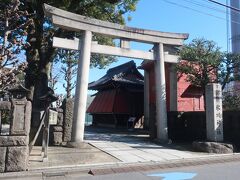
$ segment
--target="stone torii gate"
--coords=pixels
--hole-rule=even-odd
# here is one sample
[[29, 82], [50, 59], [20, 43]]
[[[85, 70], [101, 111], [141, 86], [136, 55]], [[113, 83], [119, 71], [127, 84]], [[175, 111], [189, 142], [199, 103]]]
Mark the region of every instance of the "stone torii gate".
[[[45, 15], [52, 19], [53, 24], [64, 29], [78, 32], [82, 30], [83, 34], [80, 40], [77, 39], [73, 40], [65, 39], [54, 37], [53, 42], [53, 46], [55, 47], [74, 50], [80, 50], [80, 58], [78, 62], [78, 66], [77, 81], [75, 93], [73, 120], [72, 139], [71, 138], [72, 144], [78, 145], [83, 142], [85, 117], [87, 96], [90, 59], [91, 53], [96, 53], [108, 55], [112, 55], [133, 58], [147, 60], [155, 60], [156, 62], [155, 66], [156, 88], [156, 108], [157, 130], [157, 138], [162, 141], [168, 141], [167, 122], [166, 97], [165, 74], [164, 62], [173, 63], [177, 63], [178, 57], [165, 51], [165, 45], [173, 47], [182, 45], [184, 40], [188, 38], [188, 34], [174, 33], [170, 33], [134, 28], [108, 22], [90, 18], [69, 12], [44, 4]], [[92, 33], [102, 34], [105, 35], [120, 39], [120, 47], [116, 47], [101, 45], [96, 42], [92, 42]], [[155, 45], [154, 46], [153, 51], [149, 52], [146, 51], [134, 50], [130, 48], [130, 41], [141, 42]], [[150, 105], [144, 104], [145, 108]]]

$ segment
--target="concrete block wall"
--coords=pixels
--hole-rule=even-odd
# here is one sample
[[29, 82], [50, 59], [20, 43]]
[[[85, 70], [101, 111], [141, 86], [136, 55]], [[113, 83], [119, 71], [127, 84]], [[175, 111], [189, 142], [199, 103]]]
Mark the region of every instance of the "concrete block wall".
[[71, 141], [72, 124], [73, 114], [73, 109], [74, 103], [72, 98], [68, 98], [63, 101], [62, 106], [63, 107], [59, 108], [53, 109], [58, 112], [58, 120], [56, 125], [51, 125], [50, 128], [50, 142], [49, 140], [50, 145], [58, 146], [65, 145], [66, 145], [67, 142]]

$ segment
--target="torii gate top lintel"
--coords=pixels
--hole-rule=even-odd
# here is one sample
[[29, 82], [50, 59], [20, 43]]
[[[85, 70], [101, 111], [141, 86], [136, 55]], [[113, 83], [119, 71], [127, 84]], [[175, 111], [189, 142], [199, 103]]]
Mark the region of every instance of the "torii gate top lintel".
[[68, 30], [76, 31], [83, 30], [87, 30], [92, 32], [111, 36], [120, 38], [124, 38], [135, 41], [139, 42], [143, 42], [152, 44], [156, 43], [160, 43], [178, 46], [183, 44], [183, 41], [188, 38], [189, 35], [186, 33], [173, 33], [157, 31], [143, 29], [130, 27], [118, 24], [100, 20], [87, 17], [69, 12], [49, 5], [44, 4], [45, 15], [52, 18], [53, 24]]

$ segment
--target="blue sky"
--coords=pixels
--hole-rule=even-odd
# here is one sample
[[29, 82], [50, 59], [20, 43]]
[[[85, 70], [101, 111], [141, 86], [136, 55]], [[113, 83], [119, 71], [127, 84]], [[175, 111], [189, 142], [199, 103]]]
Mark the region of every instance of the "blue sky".
[[[138, 4], [135, 12], [131, 13], [132, 20], [126, 23], [127, 26], [167, 32], [185, 33], [189, 33], [189, 38], [186, 43], [190, 42], [193, 38], [199, 38], [203, 37], [207, 39], [215, 41], [222, 50], [225, 51], [227, 50], [227, 42], [226, 9], [223, 7], [212, 3], [206, 0], [144, 0], [140, 0]], [[89, 78], [89, 82], [95, 81], [105, 74], [108, 69], [131, 60], [126, 58], [119, 58], [118, 62], [112, 64], [105, 69], [100, 70], [95, 68], [90, 70]], [[134, 43], [132, 46], [133, 48], [138, 49], [148, 50], [150, 46], [140, 45]], [[142, 61], [140, 60], [134, 60], [138, 66]], [[226, 4], [226, 0], [219, 0], [217, 1]], [[61, 91], [60, 87], [57, 92]]]
[[[227, 39], [226, 36], [226, 22], [224, 19], [226, 19], [225, 8], [215, 4], [211, 3], [206, 0], [144, 0], [140, 0], [136, 10], [136, 12], [132, 13], [132, 21], [126, 24], [132, 26], [161, 31], [170, 32], [174, 32], [189, 33], [189, 40], [198, 37], [204, 37], [208, 39], [216, 41], [220, 47], [226, 48]], [[204, 6], [215, 8], [224, 12], [216, 11], [208, 8], [204, 8]], [[206, 14], [203, 14], [183, 7], [191, 8]], [[226, 0], [218, 0], [218, 2], [226, 3]], [[168, 3], [166, 2], [171, 2], [176, 3], [176, 5]], [[213, 16], [219, 17], [223, 19], [219, 19]], [[196, 4], [199, 4], [203, 6], [197, 6]]]

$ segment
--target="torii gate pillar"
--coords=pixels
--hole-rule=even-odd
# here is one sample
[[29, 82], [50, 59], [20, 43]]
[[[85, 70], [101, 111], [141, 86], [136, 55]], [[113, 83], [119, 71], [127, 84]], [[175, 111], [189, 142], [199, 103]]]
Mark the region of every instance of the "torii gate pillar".
[[157, 139], [161, 142], [167, 142], [168, 140], [167, 112], [166, 105], [166, 87], [165, 76], [164, 57], [164, 53], [163, 44], [161, 43], [157, 44], [155, 44], [154, 49], [154, 55], [156, 60], [155, 63], [155, 76], [156, 96], [156, 117], [157, 135]]
[[90, 62], [91, 50], [92, 32], [90, 31], [83, 31], [83, 33], [81, 41], [80, 54], [80, 58], [78, 62], [77, 81], [75, 91], [74, 103], [73, 120], [72, 129], [71, 146], [77, 146], [81, 143], [83, 142], [84, 133], [85, 117], [86, 104], [87, 100], [88, 82], [89, 72]]

